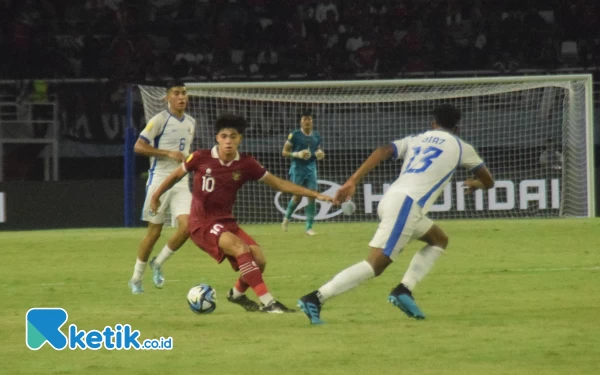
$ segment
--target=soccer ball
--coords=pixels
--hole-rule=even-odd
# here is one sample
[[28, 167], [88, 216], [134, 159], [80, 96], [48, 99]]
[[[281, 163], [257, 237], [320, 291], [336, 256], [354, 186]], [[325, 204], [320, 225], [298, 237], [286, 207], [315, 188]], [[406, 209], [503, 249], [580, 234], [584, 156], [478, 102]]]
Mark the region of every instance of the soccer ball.
[[198, 314], [205, 314], [212, 313], [216, 308], [216, 291], [210, 286], [205, 284], [201, 284], [191, 288], [187, 295], [187, 299], [190, 309], [194, 312]]
[[354, 202], [350, 200], [341, 204], [341, 208], [344, 215], [351, 215], [355, 212], [356, 208], [356, 206]]

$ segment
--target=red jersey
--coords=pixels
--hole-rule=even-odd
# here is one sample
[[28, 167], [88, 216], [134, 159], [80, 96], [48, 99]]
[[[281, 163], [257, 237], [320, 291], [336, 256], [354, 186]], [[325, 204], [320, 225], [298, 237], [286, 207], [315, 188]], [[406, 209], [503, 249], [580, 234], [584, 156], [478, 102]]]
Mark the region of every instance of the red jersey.
[[235, 159], [228, 163], [224, 163], [218, 156], [216, 145], [212, 150], [197, 150], [189, 156], [184, 164], [185, 171], [195, 172], [193, 185], [192, 202], [189, 224], [190, 232], [200, 227], [225, 219], [234, 219], [232, 211], [238, 190], [248, 181], [256, 181], [262, 179], [268, 172], [253, 157], [245, 154], [237, 154]]

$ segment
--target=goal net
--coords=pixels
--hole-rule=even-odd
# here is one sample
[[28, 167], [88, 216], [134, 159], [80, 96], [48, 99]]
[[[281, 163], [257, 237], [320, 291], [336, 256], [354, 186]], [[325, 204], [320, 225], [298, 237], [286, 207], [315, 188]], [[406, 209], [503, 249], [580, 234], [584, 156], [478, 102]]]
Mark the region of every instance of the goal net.
[[[308, 108], [313, 112], [314, 127], [321, 135], [325, 159], [318, 162], [319, 190], [332, 195], [377, 146], [430, 129], [432, 108], [442, 103], [451, 103], [463, 111], [458, 136], [475, 147], [496, 179], [496, 187], [486, 192], [479, 191], [472, 195], [466, 195], [461, 182], [470, 174], [459, 169], [430, 212], [431, 218], [493, 218], [590, 216], [594, 214], [591, 90], [591, 76], [572, 76], [513, 77], [458, 79], [314, 82], [238, 83], [186, 83], [189, 97], [188, 113], [197, 119], [194, 148], [212, 148], [215, 143], [213, 125], [218, 115], [228, 112], [245, 116], [250, 124], [239, 150], [253, 154], [272, 174], [287, 179], [291, 160], [280, 155], [288, 134], [300, 126], [300, 114]], [[316, 221], [376, 221], [378, 202], [389, 185], [397, 178], [402, 163], [390, 161], [383, 162], [361, 182], [353, 199], [358, 208], [353, 216], [342, 215], [341, 210], [325, 202], [317, 202]], [[291, 195], [279, 193], [260, 183], [249, 183], [240, 191], [234, 212], [240, 222], [249, 223], [280, 222]], [[166, 108], [164, 87], [140, 86], [146, 120]], [[306, 199], [295, 210], [293, 219], [304, 220]]]

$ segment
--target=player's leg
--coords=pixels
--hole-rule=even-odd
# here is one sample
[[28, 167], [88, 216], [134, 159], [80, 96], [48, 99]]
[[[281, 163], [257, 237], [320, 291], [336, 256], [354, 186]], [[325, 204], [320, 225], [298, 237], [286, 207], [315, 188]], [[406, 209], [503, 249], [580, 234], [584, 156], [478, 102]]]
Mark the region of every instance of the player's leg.
[[176, 232], [171, 236], [159, 254], [150, 260], [150, 266], [153, 272], [153, 282], [157, 288], [162, 288], [164, 285], [164, 277], [162, 271], [162, 266], [176, 251], [180, 249], [189, 237], [188, 229], [189, 215], [179, 215], [176, 219], [178, 224]]
[[[287, 232], [289, 222], [293, 213], [297, 207], [300, 202], [302, 197], [297, 195], [293, 195], [288, 204], [282, 225], [282, 230]], [[304, 176], [299, 174], [294, 173], [290, 173], [290, 181], [296, 184], [302, 184], [303, 180], [304, 180]]]
[[164, 284], [164, 278], [162, 272], [162, 267], [165, 261], [171, 257], [186, 241], [189, 237], [189, 232], [188, 228], [189, 220], [189, 215], [192, 195], [187, 187], [176, 187], [172, 193], [169, 209], [171, 213], [177, 219], [177, 227], [176, 231], [170, 238], [157, 257], [153, 258], [150, 262], [150, 266], [153, 272], [153, 282], [157, 288], [162, 288]]
[[241, 238], [228, 231], [221, 234], [218, 241], [218, 245], [225, 255], [235, 259], [241, 274], [240, 278], [253, 289], [263, 304], [270, 303], [273, 299], [262, 277], [262, 273], [256, 263], [248, 245]]
[[[242, 277], [239, 277], [234, 286], [228, 291], [227, 296], [228, 301], [235, 303], [243, 307], [247, 311], [259, 311], [260, 307], [256, 302], [248, 298], [245, 293], [250, 286]], [[248, 244], [255, 262], [263, 275], [266, 267], [266, 260], [262, 251], [258, 245], [250, 244], [242, 238], [246, 244]]]
[[[249, 245], [250, 252], [251, 252], [255, 262], [263, 275], [265, 271], [266, 267], [266, 260], [262, 252], [261, 248], [257, 245]], [[249, 287], [249, 285], [240, 277], [237, 281], [231, 292], [234, 298], [236, 298], [242, 295], [246, 292]], [[245, 240], [246, 244], [248, 244]]]
[[169, 197], [168, 192], [164, 197], [159, 208], [156, 213], [150, 212], [150, 198], [158, 185], [150, 185], [147, 189], [146, 197], [142, 211], [142, 220], [148, 222], [148, 226], [146, 234], [140, 243], [138, 249], [138, 253], [132, 277], [128, 282], [133, 294], [138, 294], [143, 292], [142, 281], [143, 276], [148, 259], [154, 246], [160, 237], [165, 218], [164, 209], [169, 201]]
[[413, 200], [408, 197], [398, 200], [391, 200], [389, 195], [383, 198], [379, 205], [378, 211], [382, 220], [370, 244], [371, 250], [366, 260], [358, 263], [340, 272], [330, 281], [315, 291], [302, 297], [298, 302], [298, 306], [302, 309], [309, 318], [312, 324], [323, 323], [320, 319], [320, 308], [329, 299], [346, 292], [366, 281], [383, 273], [410, 240], [414, 229], [414, 222], [411, 218], [411, 213], [414, 209]]
[[292, 215], [299, 204], [302, 198], [301, 196], [297, 195], [293, 195], [289, 202], [286, 210], [285, 219], [290, 220]]
[[[316, 235], [316, 232], [312, 229], [316, 210], [316, 204], [314, 199], [309, 199], [308, 204], [306, 210], [306, 215], [307, 219], [305, 228], [307, 234], [311, 236]], [[313, 190], [317, 190], [318, 186], [316, 172], [307, 175], [302, 185], [307, 188]]]
[[[254, 301], [249, 299], [245, 294], [245, 293], [250, 286], [242, 277], [239, 277], [235, 284], [228, 292], [227, 297], [228, 301], [238, 304], [243, 307], [247, 311], [260, 311], [260, 306]], [[240, 228], [233, 229], [234, 234], [240, 238], [248, 247], [252, 254], [253, 258], [259, 269], [263, 274], [266, 267], [266, 260], [259, 245], [255, 242], [253, 238], [246, 233]]]
[[414, 317], [418, 319], [424, 318], [424, 315], [415, 303], [412, 293], [416, 285], [432, 268], [435, 262], [447, 246], [448, 239], [444, 232], [428, 218], [424, 215], [416, 224], [415, 230], [413, 234], [413, 239], [418, 239], [428, 244], [416, 252], [412, 259], [407, 271], [402, 280], [391, 292], [388, 298], [389, 301], [398, 307], [410, 317]]
[[[239, 237], [233, 233], [228, 231], [221, 233], [218, 241], [218, 245], [225, 255], [234, 259], [236, 264], [240, 271], [242, 281], [250, 286], [264, 306], [263, 311], [271, 313], [281, 313], [294, 311], [289, 309], [279, 302], [275, 300], [269, 292], [268, 288], [262, 277], [262, 273], [257, 263], [254, 258], [249, 246]], [[233, 230], [239, 233], [240, 230]], [[241, 236], [246, 234], [242, 231], [243, 235]]]
[[[233, 235], [233, 241], [236, 247], [244, 247], [234, 238], [238, 238], [229, 231], [240, 229], [235, 225], [231, 225], [228, 223], [222, 223], [214, 222], [201, 227], [195, 228], [190, 233], [190, 238], [201, 250], [205, 252], [218, 262], [220, 263], [227, 258], [235, 271], [240, 270], [235, 256], [227, 255], [218, 244], [224, 234], [224, 241], [231, 235]], [[228, 301], [238, 304], [248, 311], [257, 311], [261, 308], [257, 303], [248, 299], [244, 294], [249, 286], [241, 277], [234, 287], [228, 291], [227, 296]], [[248, 246], [251, 252], [254, 246]], [[257, 266], [261, 267], [261, 262], [257, 262]], [[257, 245], [252, 239], [251, 244]], [[241, 248], [240, 254], [245, 251]], [[234, 295], [236, 289], [238, 294]], [[229, 250], [231, 246], [226, 246]], [[262, 267], [265, 267], [263, 262]]]
[[142, 281], [143, 276], [148, 259], [156, 242], [160, 237], [163, 225], [149, 222], [146, 234], [140, 243], [132, 277], [129, 282], [129, 285], [133, 294], [139, 294], [143, 292]]
[[436, 261], [446, 248], [448, 244], [448, 238], [444, 232], [428, 218], [424, 217], [418, 224], [419, 229], [415, 231], [415, 237], [428, 244], [415, 253], [405, 274], [400, 284], [392, 291], [391, 295], [397, 295], [406, 294], [412, 298], [412, 293], [417, 283], [421, 281], [428, 273], [432, 268]]
[[441, 254], [444, 252], [448, 245], [448, 237], [441, 229], [441, 228], [434, 224], [430, 226], [430, 228], [419, 239], [427, 244], [424, 247], [415, 253], [406, 273], [403, 278], [402, 283], [404, 285], [410, 290], [414, 290], [416, 284], [422, 280], [432, 268], [435, 263]]
[[366, 281], [383, 273], [386, 268], [393, 262], [388, 256], [384, 254], [383, 249], [371, 247], [370, 252], [366, 260], [355, 264], [343, 270], [336, 275], [328, 282], [315, 291], [300, 298], [298, 302], [298, 306], [309, 318], [312, 324], [321, 324], [320, 313], [321, 307], [327, 300], [344, 293], [356, 287]]

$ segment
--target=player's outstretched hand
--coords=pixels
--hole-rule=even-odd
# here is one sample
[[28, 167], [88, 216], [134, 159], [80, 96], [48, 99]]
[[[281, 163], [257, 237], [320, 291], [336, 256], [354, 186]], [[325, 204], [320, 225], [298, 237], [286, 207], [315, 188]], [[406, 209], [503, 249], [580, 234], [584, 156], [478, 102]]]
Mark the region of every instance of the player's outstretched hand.
[[481, 182], [477, 179], [467, 178], [463, 183], [463, 185], [467, 187], [466, 194], [470, 194], [477, 190], [482, 188], [483, 186]]
[[326, 195], [320, 194], [315, 198], [318, 200], [322, 201], [333, 202], [334, 198]]
[[169, 151], [168, 153], [168, 157], [178, 162], [182, 162], [181, 163], [185, 162], [185, 157], [182, 152], [176, 151]]
[[319, 160], [323, 160], [325, 156], [325, 153], [320, 149], [318, 149], [315, 153], [316, 159]]
[[356, 185], [352, 182], [351, 181], [347, 181], [336, 193], [333, 203], [337, 205], [338, 205], [350, 199], [351, 199], [354, 194], [356, 189]]
[[155, 215], [158, 211], [158, 209], [160, 206], [160, 200], [157, 196], [156, 198], [154, 195], [151, 197], [150, 204], [150, 211], [151, 215]]

